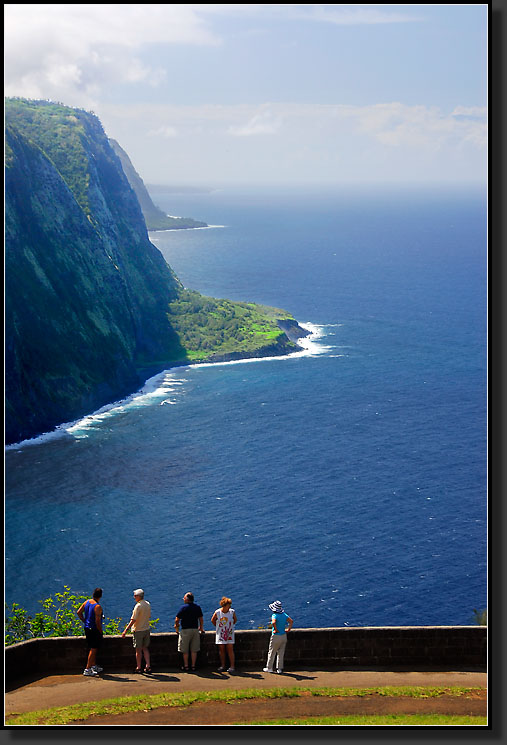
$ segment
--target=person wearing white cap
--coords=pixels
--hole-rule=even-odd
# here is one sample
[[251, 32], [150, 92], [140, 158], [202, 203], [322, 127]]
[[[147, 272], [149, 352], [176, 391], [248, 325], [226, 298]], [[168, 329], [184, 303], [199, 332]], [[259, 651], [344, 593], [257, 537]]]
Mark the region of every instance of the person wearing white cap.
[[150, 645], [150, 626], [151, 608], [150, 603], [144, 600], [144, 591], [140, 588], [133, 591], [134, 598], [136, 602], [129, 622], [122, 634], [122, 638], [132, 626], [133, 628], [133, 644], [136, 655], [136, 665], [135, 673], [142, 673], [141, 667], [143, 654], [145, 659], [145, 673], [151, 673], [149, 645]]
[[291, 630], [293, 625], [293, 620], [284, 610], [281, 602], [278, 600], [268, 606], [273, 611], [270, 623], [272, 630], [269, 646], [267, 664], [263, 671], [272, 673], [274, 671], [273, 667], [276, 656], [277, 666], [277, 673], [281, 674], [283, 670], [284, 657], [287, 639], [287, 632]]

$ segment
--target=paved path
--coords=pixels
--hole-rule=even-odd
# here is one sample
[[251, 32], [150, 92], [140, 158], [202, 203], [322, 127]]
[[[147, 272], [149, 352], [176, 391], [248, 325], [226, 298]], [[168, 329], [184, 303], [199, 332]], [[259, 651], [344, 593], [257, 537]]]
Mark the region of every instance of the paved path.
[[347, 670], [342, 669], [289, 671], [281, 675], [265, 673], [254, 670], [239, 670], [233, 674], [221, 674], [210, 669], [204, 669], [193, 673], [154, 670], [153, 675], [137, 675], [133, 673], [118, 673], [106, 670], [97, 678], [90, 678], [79, 675], [52, 676], [28, 683], [6, 693], [5, 698], [5, 715], [116, 697], [192, 690], [207, 691], [222, 689], [264, 688], [297, 686], [326, 687], [430, 686], [487, 687], [487, 673], [480, 671], [425, 671]]

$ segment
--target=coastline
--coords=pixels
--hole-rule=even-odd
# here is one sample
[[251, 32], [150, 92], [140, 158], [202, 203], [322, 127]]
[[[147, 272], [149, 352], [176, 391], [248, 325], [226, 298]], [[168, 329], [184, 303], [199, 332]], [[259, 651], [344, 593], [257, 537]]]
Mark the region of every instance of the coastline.
[[217, 228], [226, 228], [226, 225], [205, 225], [207, 226], [195, 227], [191, 227], [181, 228], [177, 227], [153, 230], [148, 229], [148, 235], [155, 233], [169, 232], [180, 231], [199, 230], [203, 230]]
[[[178, 361], [171, 362], [169, 367], [160, 370], [147, 378], [142, 386], [130, 395], [107, 404], [94, 411], [75, 420], [62, 423], [49, 432], [42, 433], [32, 438], [9, 444], [5, 446], [5, 451], [19, 450], [25, 447], [37, 445], [51, 440], [63, 437], [76, 437], [75, 432], [86, 429], [93, 423], [120, 412], [146, 398], [150, 399], [165, 396], [169, 392], [168, 387], [163, 385], [166, 375], [177, 370], [208, 367], [222, 365], [232, 365], [273, 360], [284, 360], [308, 356], [318, 353], [314, 346], [314, 342], [320, 335], [320, 326], [307, 322], [303, 323], [295, 322], [295, 327], [304, 331], [294, 343], [300, 348], [290, 353], [274, 354], [266, 356], [241, 356], [234, 358], [230, 355], [224, 355], [222, 359], [206, 360], [196, 362]], [[172, 381], [172, 384], [181, 385], [183, 381]], [[169, 400], [162, 403], [174, 403]]]

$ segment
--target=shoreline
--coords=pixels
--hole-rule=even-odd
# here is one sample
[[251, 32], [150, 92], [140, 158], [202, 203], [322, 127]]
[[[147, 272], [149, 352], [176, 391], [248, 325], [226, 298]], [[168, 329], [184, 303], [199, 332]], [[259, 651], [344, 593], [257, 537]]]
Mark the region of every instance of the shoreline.
[[148, 229], [148, 234], [166, 232], [182, 231], [195, 230], [203, 230], [217, 228], [225, 228], [229, 226], [223, 225], [207, 225], [205, 226], [196, 227], [178, 228], [179, 227], [172, 228], [158, 229], [152, 230]]
[[[38, 445], [51, 440], [66, 437], [76, 438], [72, 430], [86, 429], [88, 425], [95, 421], [99, 421], [107, 416], [112, 416], [116, 410], [121, 411], [136, 401], [145, 397], [165, 396], [168, 391], [161, 386], [154, 386], [159, 379], [163, 382], [163, 376], [173, 371], [222, 365], [232, 365], [273, 360], [284, 360], [301, 357], [312, 356], [312, 345], [321, 335], [320, 330], [321, 326], [307, 322], [296, 324], [308, 333], [298, 339], [296, 343], [299, 349], [291, 353], [258, 357], [254, 356], [212, 361], [188, 362], [172, 362], [170, 367], [165, 368], [147, 378], [139, 389], [127, 396], [104, 405], [92, 412], [72, 421], [61, 423], [55, 429], [15, 443], [11, 443], [5, 446], [4, 451], [20, 450], [26, 447]], [[182, 381], [173, 381], [173, 384], [182, 384]]]

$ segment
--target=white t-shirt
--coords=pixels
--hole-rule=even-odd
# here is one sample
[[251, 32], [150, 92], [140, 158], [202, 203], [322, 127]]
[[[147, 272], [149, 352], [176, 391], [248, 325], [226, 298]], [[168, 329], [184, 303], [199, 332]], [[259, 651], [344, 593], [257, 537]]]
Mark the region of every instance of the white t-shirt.
[[131, 618], [134, 622], [132, 629], [134, 631], [144, 631], [150, 629], [150, 625], [151, 607], [149, 602], [142, 599], [141, 601], [137, 602], [133, 610]]
[[234, 644], [234, 611], [232, 608], [226, 613], [220, 608], [215, 611], [217, 617], [216, 624], [216, 644]]

